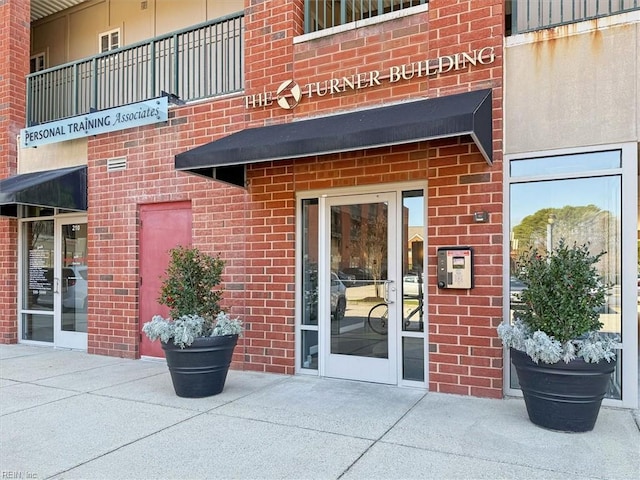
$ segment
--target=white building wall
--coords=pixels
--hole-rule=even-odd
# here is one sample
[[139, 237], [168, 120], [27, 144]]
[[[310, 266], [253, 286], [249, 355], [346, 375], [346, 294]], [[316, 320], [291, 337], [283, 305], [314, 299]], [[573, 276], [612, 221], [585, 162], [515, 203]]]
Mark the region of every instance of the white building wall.
[[505, 121], [504, 154], [510, 154], [593, 145], [640, 141], [640, 11], [507, 38], [505, 52], [505, 106], [504, 111]]

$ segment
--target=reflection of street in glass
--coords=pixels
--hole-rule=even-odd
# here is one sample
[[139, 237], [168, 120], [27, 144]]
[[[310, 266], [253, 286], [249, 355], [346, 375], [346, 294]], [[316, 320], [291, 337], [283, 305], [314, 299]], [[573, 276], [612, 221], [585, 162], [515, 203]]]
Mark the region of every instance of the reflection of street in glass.
[[62, 313], [62, 330], [66, 331], [82, 332], [87, 333], [87, 315], [86, 311], [68, 311]]
[[367, 327], [367, 317], [372, 307], [379, 303], [382, 299], [376, 296], [376, 286], [372, 284], [348, 287], [345, 293], [347, 302], [344, 316], [340, 319], [332, 319], [331, 350], [333, 354], [353, 355], [380, 358], [387, 358], [388, 354], [387, 336], [378, 334]]

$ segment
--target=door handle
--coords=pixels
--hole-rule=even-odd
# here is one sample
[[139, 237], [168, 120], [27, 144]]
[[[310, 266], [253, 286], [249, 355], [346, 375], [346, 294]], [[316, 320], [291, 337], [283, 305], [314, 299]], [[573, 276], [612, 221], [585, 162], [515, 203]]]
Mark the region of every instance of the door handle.
[[54, 294], [59, 294], [60, 292], [60, 279], [58, 278], [54, 278]]
[[388, 304], [393, 303], [395, 302], [391, 299], [390, 291], [395, 293], [395, 287], [393, 286], [394, 282], [393, 280], [385, 280], [384, 283], [383, 293], [384, 297], [384, 302]]

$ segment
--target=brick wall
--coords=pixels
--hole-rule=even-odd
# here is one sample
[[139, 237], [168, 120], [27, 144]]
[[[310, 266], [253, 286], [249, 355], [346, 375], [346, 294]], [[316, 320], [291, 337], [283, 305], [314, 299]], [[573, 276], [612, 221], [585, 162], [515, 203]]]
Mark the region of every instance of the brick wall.
[[[213, 253], [220, 252], [227, 262], [226, 279], [230, 284], [227, 299], [231, 304], [245, 281], [238, 266], [244, 259], [242, 233], [244, 190], [226, 186], [174, 170], [173, 155], [207, 141], [211, 135], [221, 136], [237, 114], [241, 100], [237, 99], [196, 105], [171, 111], [169, 121], [163, 126], [142, 127], [100, 136], [89, 142], [88, 157], [89, 187], [88, 232], [89, 270], [88, 315], [93, 319], [89, 328], [89, 352], [94, 353], [134, 358], [139, 355], [138, 287], [139, 219], [139, 206], [145, 204], [190, 200], [192, 204], [193, 222], [193, 244]], [[107, 172], [107, 159], [125, 157], [127, 161], [126, 171]], [[243, 314], [240, 307], [230, 309], [233, 314]]]
[[[29, 0], [8, 0], [0, 3], [0, 179], [16, 174], [17, 168], [17, 136], [25, 124], [25, 78], [29, 70], [29, 27], [30, 5]], [[0, 216], [0, 343], [15, 343], [17, 339], [17, 221]]]
[[[249, 1], [246, 13], [246, 95], [275, 90], [281, 82], [293, 77], [300, 85], [365, 70], [386, 68], [491, 46], [496, 54], [495, 62], [430, 78], [417, 78], [341, 94], [306, 98], [292, 111], [276, 106], [245, 109], [242, 95], [172, 109], [168, 125], [146, 127], [102, 136], [90, 141], [89, 158], [90, 210], [90, 267], [89, 315], [96, 320], [88, 338], [90, 352], [132, 357], [138, 356], [137, 279], [137, 227], [139, 204], [190, 199], [193, 210], [193, 243], [211, 252], [220, 252], [228, 262], [225, 273], [226, 303], [233, 313], [241, 315], [249, 328], [235, 351], [234, 367], [290, 374], [294, 372], [295, 254], [295, 195], [296, 191], [425, 179], [428, 183], [428, 299], [430, 355], [430, 390], [495, 397], [502, 396], [502, 348], [494, 330], [502, 316], [502, 46], [503, 34], [502, 1], [454, 2], [431, 0], [428, 12], [294, 45], [293, 36], [302, 34], [303, 2]], [[486, 88], [493, 90], [494, 166], [489, 166], [468, 137], [286, 161], [256, 164], [248, 167], [249, 186], [247, 191], [173, 171], [173, 155], [245, 128], [398, 101], [444, 95]], [[435, 286], [436, 247], [447, 245], [472, 245], [475, 250], [475, 289], [468, 291], [440, 291]], [[129, 166], [125, 172], [106, 173], [106, 158], [127, 156]], [[472, 213], [479, 210], [489, 211], [489, 223], [473, 224]]]
[[[492, 88], [493, 109], [494, 166], [487, 165], [475, 146], [464, 139], [444, 140], [412, 145], [274, 164], [261, 170], [257, 165], [250, 170], [252, 201], [264, 198], [258, 216], [276, 201], [292, 204], [295, 191], [422, 179], [428, 179], [428, 272], [430, 363], [430, 390], [493, 397], [502, 396], [502, 347], [495, 330], [502, 317], [502, 78], [503, 1], [480, 1], [452, 2], [432, 0], [427, 12], [294, 45], [292, 66], [282, 64], [279, 69], [252, 71], [246, 94], [274, 90], [281, 81], [291, 77], [300, 85], [373, 70], [386, 71], [391, 67], [493, 46], [496, 59], [493, 63], [429, 78], [422, 78], [337, 94], [306, 98], [292, 111], [271, 108], [252, 113], [251, 121], [269, 123], [279, 114], [279, 121], [289, 121], [291, 116], [301, 118], [390, 102], [451, 94], [487, 88]], [[475, 289], [466, 292], [435, 289], [437, 247], [451, 245], [472, 245], [475, 250]], [[270, 2], [253, 2], [260, 4], [247, 19], [247, 28], [254, 24], [269, 25]], [[292, 277], [287, 289], [282, 287], [278, 306], [284, 308], [293, 301], [294, 284]], [[473, 211], [489, 211], [489, 223], [477, 224], [472, 221]], [[273, 39], [252, 50], [271, 52], [279, 44]], [[292, 241], [286, 254], [288, 268], [293, 269], [294, 246]], [[285, 321], [294, 324], [292, 305]], [[291, 167], [293, 171], [293, 188], [288, 182]], [[295, 230], [292, 223], [287, 232], [292, 238]], [[300, 32], [295, 25], [284, 31]], [[273, 70], [288, 74], [274, 77]], [[286, 213], [295, 215], [292, 205]]]

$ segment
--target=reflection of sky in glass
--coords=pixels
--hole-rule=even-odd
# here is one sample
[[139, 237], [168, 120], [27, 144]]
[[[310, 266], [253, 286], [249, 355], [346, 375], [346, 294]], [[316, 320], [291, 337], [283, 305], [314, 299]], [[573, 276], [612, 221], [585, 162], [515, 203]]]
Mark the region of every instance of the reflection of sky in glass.
[[618, 149], [612, 151], [585, 153], [548, 157], [535, 158], [531, 159], [515, 160], [510, 162], [510, 173], [513, 178], [528, 176], [587, 172], [591, 171], [616, 169], [621, 167], [621, 153]]
[[531, 215], [544, 208], [561, 208], [568, 205], [575, 206], [584, 206], [592, 204], [620, 218], [620, 200], [621, 196], [620, 187], [621, 182], [619, 176], [604, 177], [564, 180], [559, 180], [511, 185], [512, 190], [510, 202], [511, 216], [511, 227], [518, 225], [526, 216]]
[[424, 197], [405, 197], [403, 200], [403, 206], [409, 208], [409, 226], [424, 226]]

